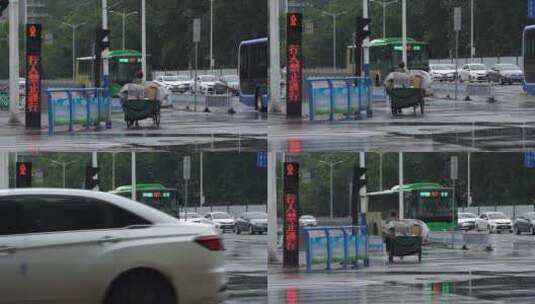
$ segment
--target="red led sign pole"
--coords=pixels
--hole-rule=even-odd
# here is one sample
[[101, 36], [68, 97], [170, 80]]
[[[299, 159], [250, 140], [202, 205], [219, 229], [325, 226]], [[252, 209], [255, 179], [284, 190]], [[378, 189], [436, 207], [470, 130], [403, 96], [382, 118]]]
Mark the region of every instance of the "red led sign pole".
[[289, 13], [287, 16], [287, 50], [286, 48], [287, 57], [287, 117], [300, 118], [302, 117], [302, 73], [303, 65], [302, 42], [302, 14], [298, 13]]
[[42, 28], [40, 24], [28, 24], [26, 28], [26, 100], [25, 123], [26, 129], [41, 129], [41, 89], [42, 69], [41, 54]]
[[284, 216], [283, 267], [299, 267], [299, 190], [299, 164], [291, 162], [284, 162], [284, 192], [283, 196]]

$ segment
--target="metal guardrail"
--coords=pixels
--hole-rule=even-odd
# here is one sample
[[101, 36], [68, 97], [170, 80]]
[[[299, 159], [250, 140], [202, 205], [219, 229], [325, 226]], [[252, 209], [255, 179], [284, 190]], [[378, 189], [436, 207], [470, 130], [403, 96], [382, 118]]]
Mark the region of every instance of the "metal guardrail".
[[[329, 98], [329, 120], [333, 121], [337, 109], [336, 105], [337, 95], [345, 95], [346, 105], [347, 105], [344, 114], [348, 120], [353, 116], [358, 120], [361, 116], [361, 112], [366, 111], [367, 117], [372, 117], [372, 93], [373, 88], [371, 79], [368, 77], [309, 77], [306, 79], [308, 90], [309, 100], [309, 116], [310, 120], [314, 120], [316, 115], [318, 101], [316, 98], [315, 89], [314, 84], [319, 83], [327, 83], [327, 87]], [[353, 94], [357, 96], [357, 102], [355, 107]], [[342, 86], [335, 86], [336, 83], [342, 83]]]
[[[332, 270], [333, 255], [332, 234], [335, 231], [342, 232], [343, 238], [343, 259], [342, 266], [345, 270], [350, 264], [350, 242], [353, 237], [354, 241], [355, 258], [352, 264], [354, 268], [358, 268], [359, 258], [359, 240], [363, 238], [364, 246], [363, 266], [368, 267], [369, 265], [369, 239], [367, 225], [363, 226], [353, 226], [309, 227], [302, 228], [302, 230], [305, 235], [305, 249], [306, 269], [307, 273], [312, 271], [313, 257], [313, 251], [310, 232], [319, 231], [324, 233], [326, 240], [326, 252], [327, 256], [326, 263], [326, 270]], [[349, 230], [352, 233], [348, 233]]]
[[[107, 89], [103, 88], [57, 88], [45, 90], [48, 101], [48, 123], [49, 135], [53, 135], [55, 130], [56, 121], [57, 117], [56, 112], [59, 107], [68, 107], [67, 122], [70, 132], [74, 131], [74, 125], [77, 121], [77, 109], [82, 108], [86, 111], [82, 123], [85, 127], [87, 131], [92, 123], [98, 129], [101, 122], [106, 122], [106, 128], [111, 128], [111, 98]], [[92, 112], [96, 112], [96, 117], [92, 116]], [[60, 95], [61, 97], [57, 97], [54, 95]], [[92, 110], [95, 106], [97, 110]]]
[[454, 97], [455, 95], [468, 101], [472, 99], [469, 98], [475, 96], [486, 97], [491, 102], [495, 101], [495, 97], [496, 93], [494, 83], [460, 83], [456, 85], [452, 82], [433, 82], [431, 85], [432, 90], [434, 95], [441, 95], [449, 99]]

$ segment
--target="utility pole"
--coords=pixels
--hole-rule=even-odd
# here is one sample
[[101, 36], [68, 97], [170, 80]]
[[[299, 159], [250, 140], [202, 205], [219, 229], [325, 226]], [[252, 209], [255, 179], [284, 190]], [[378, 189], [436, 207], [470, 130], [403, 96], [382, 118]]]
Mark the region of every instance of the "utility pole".
[[281, 112], [280, 91], [281, 78], [280, 57], [280, 31], [279, 10], [280, 0], [268, 0], [269, 18], [269, 40], [270, 68], [269, 73], [270, 85], [270, 93], [269, 112]]
[[137, 177], [136, 168], [136, 152], [131, 152], [131, 199], [135, 201], [136, 201], [137, 197], [136, 198], [137, 193], [136, 184]]
[[322, 164], [328, 165], [330, 170], [330, 218], [331, 220], [335, 217], [333, 217], [334, 201], [334, 195], [333, 190], [334, 186], [333, 177], [333, 170], [335, 165], [339, 164], [344, 162], [345, 161], [332, 162], [322, 161], [318, 161]]
[[71, 24], [66, 22], [62, 22], [62, 24], [66, 25], [72, 29], [72, 80], [76, 80], [76, 41], [76, 29], [81, 26], [87, 24], [84, 22], [85, 23], [75, 24]]
[[141, 9], [142, 37], [142, 63], [143, 81], [146, 81], [147, 73], [147, 56], [146, 35], [146, 0], [141, 0]]
[[407, 60], [407, 4], [406, 0], [402, 0], [402, 35], [403, 57], [402, 57], [407, 69], [409, 68], [409, 66]]
[[[102, 55], [103, 69], [103, 87], [105, 88], [109, 88], [109, 64], [108, 55], [109, 49], [105, 49], [107, 50], [104, 50]], [[108, 13], [107, 0], [102, 0], [102, 29], [107, 31], [108, 27]], [[107, 35], [104, 40], [105, 42], [109, 42], [109, 38]]]
[[331, 13], [324, 11], [322, 11], [322, 14], [332, 17], [333, 21], [333, 34], [332, 32], [333, 38], [333, 69], [335, 70], [337, 66], [336, 53], [336, 19], [337, 17], [347, 13], [347, 11], [345, 11], [338, 13]]
[[214, 6], [214, 0], [210, 0], [210, 70], [213, 72], [215, 64], [215, 62], [213, 54], [213, 32], [214, 14], [214, 10], [213, 4]]
[[[98, 168], [98, 156], [97, 152], [92, 152], [92, 167], [94, 168]], [[97, 186], [94, 189], [95, 191], [99, 191], [99, 185], [95, 185]], [[94, 178], [98, 180], [99, 178], [98, 173]]]
[[21, 123], [19, 116], [19, 100], [20, 96], [19, 87], [20, 65], [19, 58], [19, 0], [11, 0], [8, 7], [9, 15], [9, 93], [10, 99], [9, 112], [10, 110], [8, 124], [17, 125]]
[[[363, 46], [363, 63], [364, 77], [369, 77], [370, 75], [370, 56], [369, 51], [370, 41], [370, 37], [369, 35], [364, 39]], [[362, 4], [363, 10], [363, 16], [364, 20], [369, 18], [368, 4], [368, 0], [363, 0]], [[369, 31], [370, 27], [368, 23], [364, 29], [365, 31]]]
[[474, 0], [471, 0], [471, 53], [471, 60], [473, 63], [473, 59], [475, 55], [474, 38]]
[[204, 175], [203, 156], [203, 152], [200, 152], [200, 193], [200, 207], [204, 207], [203, 206], [205, 202], [204, 191], [204, 185], [203, 187], [204, 181]]
[[398, 208], [399, 212], [398, 217], [400, 220], [404, 219], [404, 197], [403, 188], [404, 182], [403, 161], [403, 152], [399, 152], [399, 171], [398, 192], [399, 190], [398, 197], [398, 204], [399, 202]]
[[[367, 191], [367, 186], [365, 185], [359, 190], [359, 194], [361, 201], [361, 210], [359, 210], [360, 214], [369, 212], [368, 211], [368, 207], [367, 196], [366, 197]], [[359, 152], [359, 166], [360, 168], [364, 168], [366, 167], [366, 163], [365, 152]], [[362, 179], [366, 179], [365, 173], [362, 177]], [[359, 223], [362, 223], [362, 219], [359, 219]]]
[[126, 33], [126, 19], [130, 16], [138, 14], [138, 12], [136, 11], [134, 11], [127, 13], [123, 11], [123, 12], [110, 11], [110, 13], [112, 13], [122, 17], [122, 49], [125, 50], [126, 48], [126, 43], [125, 39]]
[[276, 152], [270, 151], [272, 152], [267, 152], [268, 156], [268, 170], [267, 174], [268, 184], [268, 196], [267, 200], [268, 210], [267, 209], [268, 217], [268, 262], [278, 262], [279, 260], [277, 254], [277, 156]]

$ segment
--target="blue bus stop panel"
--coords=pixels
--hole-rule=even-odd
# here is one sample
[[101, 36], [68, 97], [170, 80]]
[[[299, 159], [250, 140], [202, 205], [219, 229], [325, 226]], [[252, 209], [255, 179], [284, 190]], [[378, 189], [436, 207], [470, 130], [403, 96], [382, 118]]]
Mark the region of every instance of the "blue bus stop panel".
[[528, 0], [528, 17], [531, 18], [535, 18], [535, 0]]
[[257, 167], [263, 168], [267, 168], [267, 152], [258, 152], [257, 155]]
[[535, 151], [525, 152], [525, 167], [530, 168], [535, 168]]

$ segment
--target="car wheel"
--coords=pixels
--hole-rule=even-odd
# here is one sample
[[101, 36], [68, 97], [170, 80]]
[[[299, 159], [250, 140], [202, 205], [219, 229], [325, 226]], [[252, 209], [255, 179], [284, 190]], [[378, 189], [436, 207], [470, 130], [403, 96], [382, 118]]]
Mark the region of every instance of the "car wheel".
[[235, 232], [236, 230], [236, 234], [241, 234], [241, 229], [240, 231], [239, 225], [236, 225]]
[[111, 287], [104, 304], [150, 304], [154, 303], [165, 304], [172, 304], [177, 303], [175, 292], [172, 285], [167, 280], [165, 277], [154, 271], [141, 269], [139, 270], [135, 270], [120, 277]]

